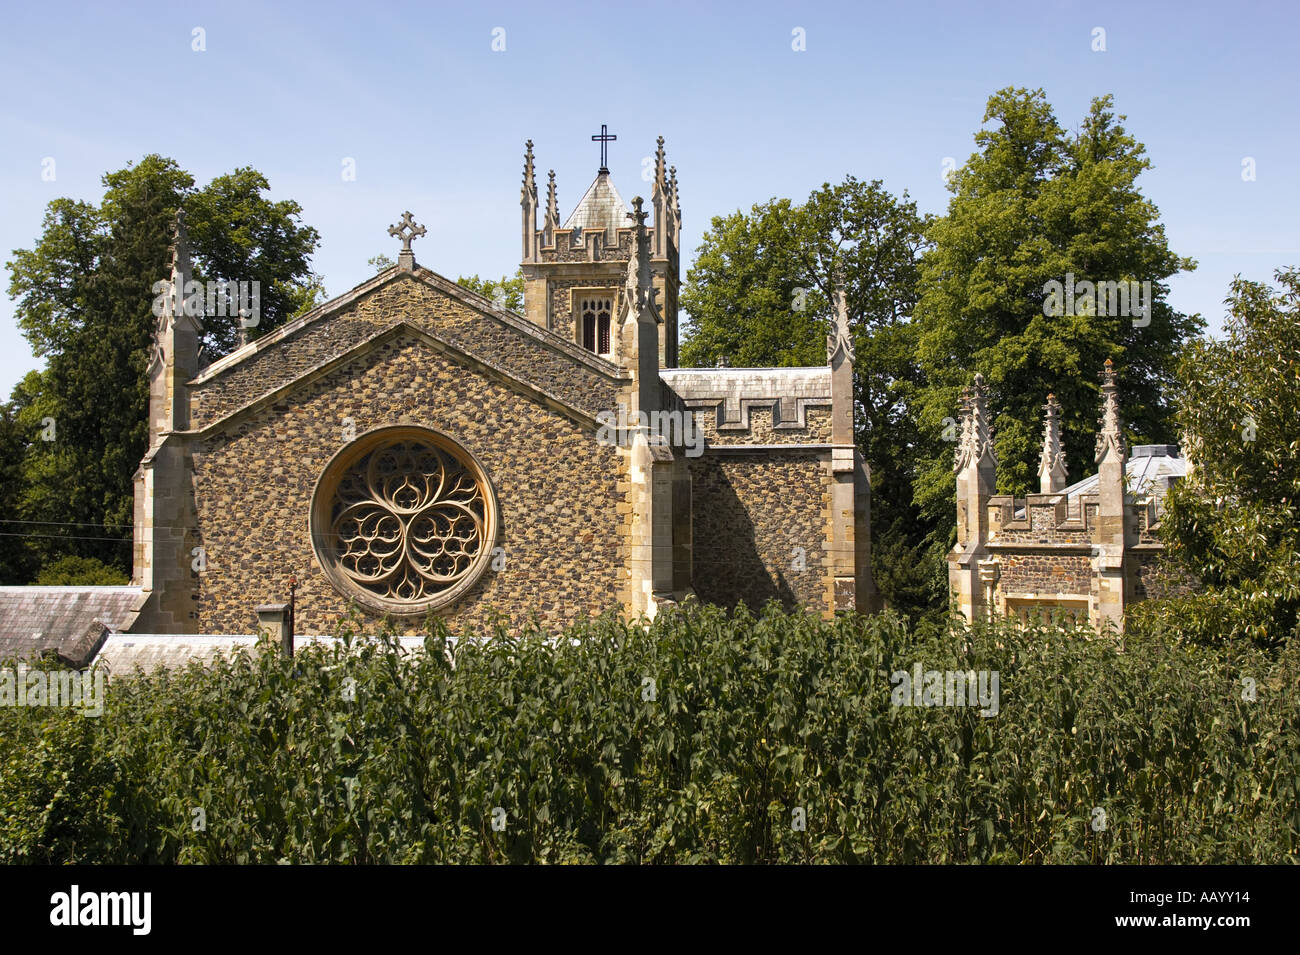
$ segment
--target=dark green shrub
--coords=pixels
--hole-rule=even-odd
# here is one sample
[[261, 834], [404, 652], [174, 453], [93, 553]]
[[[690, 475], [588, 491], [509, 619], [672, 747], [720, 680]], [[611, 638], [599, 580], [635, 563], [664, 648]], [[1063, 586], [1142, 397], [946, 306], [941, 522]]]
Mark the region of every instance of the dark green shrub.
[[[1096, 862], [1187, 863], [1296, 861], [1300, 827], [1299, 652], [1189, 646], [1173, 637], [1098, 637], [1090, 631], [1000, 626], [911, 632], [898, 617], [822, 619], [770, 609], [759, 616], [696, 607], [663, 615], [646, 629], [607, 618], [580, 623], [557, 637], [538, 631], [454, 640], [435, 628], [420, 653], [403, 653], [391, 638], [350, 636], [335, 647], [302, 647], [291, 662], [272, 652], [243, 653], [216, 665], [113, 680], [104, 717], [88, 719], [63, 711], [0, 709], [0, 857], [8, 861], [151, 862], [877, 862]], [[896, 707], [889, 675], [918, 663], [926, 670], [996, 670], [1000, 675], [999, 713], [988, 718], [971, 707]], [[1244, 677], [1254, 681], [1256, 700], [1243, 699]]]

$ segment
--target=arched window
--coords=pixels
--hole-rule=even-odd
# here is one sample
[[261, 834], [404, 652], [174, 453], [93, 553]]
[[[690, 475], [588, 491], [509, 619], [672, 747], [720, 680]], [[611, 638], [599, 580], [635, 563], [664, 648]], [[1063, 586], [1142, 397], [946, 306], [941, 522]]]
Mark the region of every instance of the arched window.
[[612, 322], [613, 304], [612, 297], [605, 295], [596, 296], [586, 295], [579, 300], [579, 319], [581, 331], [581, 341], [584, 348], [598, 354], [608, 356], [612, 351]]

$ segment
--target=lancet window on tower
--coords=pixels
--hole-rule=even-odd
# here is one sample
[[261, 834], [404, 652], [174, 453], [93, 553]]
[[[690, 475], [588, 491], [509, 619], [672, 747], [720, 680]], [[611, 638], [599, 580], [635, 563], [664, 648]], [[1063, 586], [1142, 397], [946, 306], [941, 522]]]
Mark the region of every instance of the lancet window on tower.
[[607, 355], [611, 354], [611, 327], [613, 308], [612, 298], [605, 296], [591, 296], [580, 299], [579, 313], [581, 318], [582, 338], [583, 347], [598, 354]]

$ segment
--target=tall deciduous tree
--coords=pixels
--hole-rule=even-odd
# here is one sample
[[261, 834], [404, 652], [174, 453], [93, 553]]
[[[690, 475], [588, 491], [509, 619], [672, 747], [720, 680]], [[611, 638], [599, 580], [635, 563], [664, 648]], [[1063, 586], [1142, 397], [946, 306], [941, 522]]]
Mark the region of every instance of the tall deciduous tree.
[[[261, 283], [260, 322], [249, 331], [254, 337], [278, 326], [320, 296], [320, 280], [308, 271], [307, 259], [318, 243], [316, 230], [300, 224], [298, 204], [265, 200], [266, 179], [252, 169], [240, 169], [196, 190], [192, 177], [170, 159], [150, 154], [138, 163], [104, 175], [105, 194], [100, 206], [62, 198], [50, 203], [34, 248], [15, 250], [8, 266], [19, 324], [47, 369], [23, 381], [25, 403], [19, 417], [29, 429], [48, 418], [39, 441], [32, 432], [23, 457], [21, 492], [11, 508], [32, 525], [28, 544], [42, 564], [68, 553], [95, 558], [123, 570], [130, 570], [133, 476], [147, 445], [148, 357], [154, 326], [154, 284], [167, 278], [171, 228], [178, 206], [186, 206], [197, 277]], [[205, 316], [204, 356], [212, 360], [238, 341], [238, 316]]]
[[800, 205], [780, 198], [713, 220], [682, 290], [681, 302], [690, 317], [681, 357], [684, 365], [711, 366], [724, 359], [733, 366], [791, 366], [824, 365], [836, 266], [843, 268], [855, 353], [855, 390], [859, 444], [873, 472], [873, 552], [877, 583], [890, 606], [911, 610], [930, 601], [929, 580], [917, 561], [918, 523], [911, 503], [912, 457], [916, 434], [903, 395], [917, 384], [914, 344], [908, 320], [916, 296], [918, 259], [926, 223], [905, 195], [897, 200], [878, 181], [864, 182], [850, 176], [837, 185], [825, 184]]
[[[928, 232], [934, 244], [923, 259], [920, 297], [915, 312], [923, 383], [914, 396], [923, 443], [915, 500], [939, 530], [935, 544], [944, 548], [955, 521], [951, 461], [959, 392], [979, 370], [985, 377], [994, 421], [1000, 492], [1021, 494], [1034, 489], [1041, 441], [1041, 404], [1054, 391], [1062, 406], [1063, 443], [1071, 479], [1091, 473], [1098, 401], [1098, 372], [1108, 357], [1118, 365], [1124, 416], [1134, 440], [1160, 442], [1175, 440], [1170, 399], [1178, 348], [1203, 326], [1199, 317], [1177, 313], [1165, 302], [1166, 278], [1196, 265], [1170, 251], [1155, 205], [1140, 192], [1136, 180], [1150, 164], [1143, 147], [1124, 129], [1109, 96], [1096, 98], [1075, 136], [1060, 127], [1041, 90], [1005, 89], [990, 97], [984, 119], [993, 126], [975, 134], [978, 151], [948, 180], [952, 197], [946, 214]], [[1072, 301], [1052, 300], [1054, 281], [1066, 289], [1073, 282], [1151, 282], [1150, 313], [1139, 312], [1130, 298], [1130, 314], [1108, 314], [1078, 285]]]

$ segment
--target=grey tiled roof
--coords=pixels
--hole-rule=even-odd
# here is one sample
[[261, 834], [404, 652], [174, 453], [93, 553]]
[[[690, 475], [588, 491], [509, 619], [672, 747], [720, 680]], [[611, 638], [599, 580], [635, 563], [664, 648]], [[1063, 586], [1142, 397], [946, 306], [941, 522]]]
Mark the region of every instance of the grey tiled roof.
[[596, 178], [562, 228], [571, 229], [580, 227], [590, 229], [602, 229], [606, 231], [607, 241], [612, 242], [617, 229], [630, 227], [632, 223], [627, 217], [627, 208], [607, 172], [602, 172]]
[[55, 654], [73, 666], [84, 666], [96, 649], [107, 631], [122, 629], [132, 623], [145, 596], [140, 587], [64, 586], [0, 586], [0, 658], [16, 657], [26, 659], [46, 653]]

